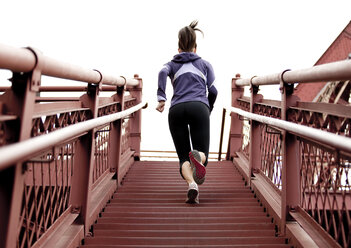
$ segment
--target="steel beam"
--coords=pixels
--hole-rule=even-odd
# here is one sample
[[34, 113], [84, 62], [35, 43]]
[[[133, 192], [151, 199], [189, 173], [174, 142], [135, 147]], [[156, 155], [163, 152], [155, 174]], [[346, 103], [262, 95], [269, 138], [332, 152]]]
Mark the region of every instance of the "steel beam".
[[[138, 85], [139, 81], [135, 79], [127, 79], [124, 77], [115, 77], [101, 73], [97, 70], [83, 68], [79, 66], [56, 60], [41, 54], [40, 58], [40, 62], [42, 66], [41, 73], [43, 75], [84, 82], [88, 83], [113, 85], [120, 86], [127, 85], [134, 86]], [[0, 68], [9, 70], [20, 73], [23, 72], [30, 72], [35, 68], [38, 62], [36, 56], [31, 49], [23, 48], [16, 48], [6, 45], [0, 44]]]
[[258, 76], [253, 78], [241, 79], [236, 80], [236, 86], [250, 86], [250, 84], [255, 85], [276, 85], [281, 83], [281, 79], [286, 83], [308, 83], [319, 82], [338, 81], [347, 80], [351, 79], [351, 60], [345, 60], [326, 64], [318, 65], [310, 68], [297, 70], [285, 71], [285, 73], [277, 73], [269, 75], [263, 76]]

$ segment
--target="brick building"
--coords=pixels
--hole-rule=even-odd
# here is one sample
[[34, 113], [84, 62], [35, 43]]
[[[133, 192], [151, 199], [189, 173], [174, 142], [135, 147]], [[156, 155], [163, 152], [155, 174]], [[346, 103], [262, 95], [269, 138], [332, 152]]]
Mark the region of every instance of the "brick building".
[[[345, 82], [325, 82], [306, 84], [300, 84], [296, 86], [294, 94], [298, 96], [301, 101], [326, 102], [342, 104], [350, 104], [350, 94], [351, 84], [350, 80]], [[351, 53], [351, 20], [344, 29], [324, 53], [318, 60], [314, 65], [318, 65], [337, 61], [346, 59], [350, 59]]]

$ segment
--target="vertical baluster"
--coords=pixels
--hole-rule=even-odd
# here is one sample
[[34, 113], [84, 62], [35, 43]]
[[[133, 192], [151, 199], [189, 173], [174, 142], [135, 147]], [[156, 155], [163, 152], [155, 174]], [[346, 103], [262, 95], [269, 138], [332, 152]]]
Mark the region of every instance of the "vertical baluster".
[[[108, 158], [109, 166], [110, 170], [116, 173], [114, 178], [117, 179], [117, 184], [121, 184], [120, 183], [122, 179], [120, 176], [119, 170], [121, 153], [122, 149], [122, 123], [123, 121], [124, 120], [120, 119], [110, 124], [109, 140], [108, 153]], [[117, 87], [117, 93], [113, 96], [114, 100], [114, 101], [118, 103], [118, 107], [117, 111], [119, 112], [123, 110], [124, 108], [124, 87]]]
[[[129, 125], [130, 127], [130, 146], [133, 151], [134, 149], [134, 159], [139, 161], [140, 157], [140, 152], [141, 132], [141, 111], [138, 111], [134, 113], [133, 118], [129, 119], [130, 121]], [[131, 87], [127, 87], [128, 91], [129, 90], [132, 97], [136, 98], [136, 104], [137, 104], [141, 103], [142, 99], [142, 79], [140, 79], [138, 75], [135, 75], [134, 78], [139, 80], [139, 85], [137, 86]]]
[[[75, 155], [72, 181], [75, 183], [72, 186], [72, 196], [71, 198], [72, 208], [74, 212], [80, 213], [80, 221], [84, 224], [85, 236], [89, 231], [90, 225], [92, 224], [90, 218], [90, 205], [91, 191], [93, 179], [94, 162], [95, 144], [95, 130], [91, 130], [88, 134], [81, 137], [77, 143], [77, 147]], [[99, 85], [88, 84], [88, 93], [80, 97], [84, 107], [89, 107], [91, 110], [92, 118], [96, 118], [98, 113], [99, 93]]]
[[[33, 71], [25, 73], [14, 72], [11, 80], [12, 82], [12, 88], [0, 97], [1, 101], [6, 103], [6, 110], [10, 113], [17, 115], [19, 120], [15, 125], [7, 126], [6, 131], [12, 142], [22, 141], [30, 138], [32, 123], [32, 119], [35, 101], [35, 97], [41, 80], [41, 64], [40, 53], [32, 49], [28, 49], [32, 52], [36, 62]], [[22, 203], [24, 183], [24, 165], [21, 163], [17, 163], [16, 165], [1, 172], [0, 177], [0, 192], [5, 192], [0, 195], [0, 214], [2, 217], [0, 221], [0, 247], [9, 248], [16, 247], [17, 240], [19, 235], [18, 230], [18, 226], [20, 218]]]
[[[251, 186], [251, 180], [254, 175], [254, 173], [258, 173], [261, 167], [261, 151], [260, 147], [261, 143], [261, 132], [259, 123], [255, 121], [251, 120], [250, 121], [250, 136], [249, 157], [249, 163], [250, 183]], [[252, 79], [255, 77], [251, 77], [251, 86], [250, 90], [251, 94], [250, 101], [250, 112], [254, 114], [254, 111], [255, 103], [260, 101], [264, 97], [263, 96], [259, 94], [258, 95], [259, 87], [252, 84]]]
[[[226, 158], [228, 160], [232, 160], [236, 156], [236, 152], [240, 151], [240, 150], [242, 146], [242, 138], [243, 122], [239, 117], [238, 115], [231, 114], [231, 120], [230, 135], [228, 143], [228, 150]], [[240, 73], [235, 76], [237, 77], [232, 79], [232, 95], [231, 106], [234, 107], [239, 107], [239, 105], [237, 101], [237, 99], [242, 97], [244, 92], [244, 87], [240, 87], [235, 85], [236, 79], [237, 81], [240, 77]]]
[[[286, 222], [293, 219], [289, 214], [289, 211], [293, 211], [300, 203], [301, 188], [300, 185], [300, 151], [298, 142], [295, 135], [282, 131], [282, 187], [281, 210], [281, 232], [284, 236], [286, 232]], [[294, 84], [286, 84], [283, 80], [283, 76], [286, 71], [281, 73], [281, 81], [280, 85], [281, 93], [281, 120], [288, 120], [287, 113], [288, 107], [295, 106], [298, 99], [296, 96], [292, 95], [294, 88]]]

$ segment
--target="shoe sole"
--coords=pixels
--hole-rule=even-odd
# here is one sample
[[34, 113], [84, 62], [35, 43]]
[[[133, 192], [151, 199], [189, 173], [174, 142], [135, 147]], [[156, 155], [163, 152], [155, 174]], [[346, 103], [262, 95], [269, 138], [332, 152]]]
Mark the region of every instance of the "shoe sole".
[[194, 179], [197, 184], [202, 185], [205, 180], [206, 169], [204, 165], [201, 164], [201, 157], [199, 152], [194, 150], [195, 151], [191, 151], [189, 154], [190, 161], [193, 168], [193, 175]]
[[194, 203], [198, 203], [196, 202], [196, 198], [198, 195], [198, 191], [195, 189], [190, 189], [187, 194], [188, 198], [186, 202], [187, 203], [189, 203], [193, 204]]

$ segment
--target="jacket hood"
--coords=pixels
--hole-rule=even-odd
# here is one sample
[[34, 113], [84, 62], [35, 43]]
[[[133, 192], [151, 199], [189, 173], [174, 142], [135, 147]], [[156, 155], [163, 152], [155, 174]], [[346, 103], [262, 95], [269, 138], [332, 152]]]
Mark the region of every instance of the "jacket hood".
[[185, 63], [194, 61], [199, 59], [202, 57], [199, 57], [196, 53], [190, 52], [183, 52], [178, 54], [173, 57], [172, 61], [178, 63]]

